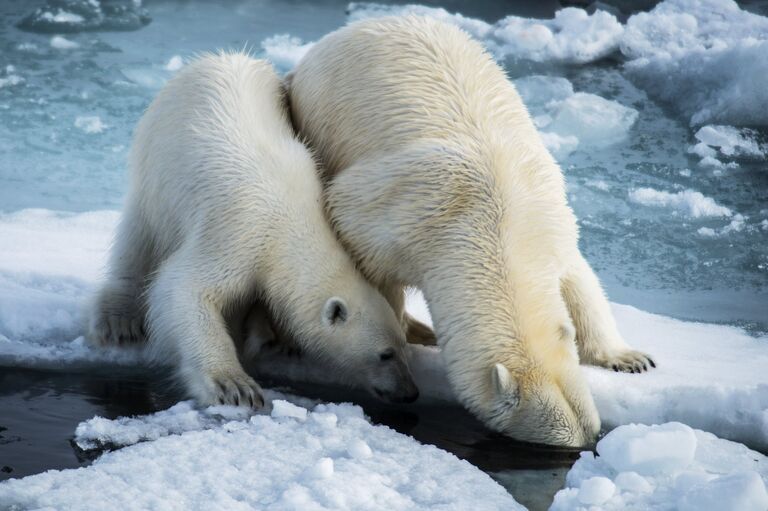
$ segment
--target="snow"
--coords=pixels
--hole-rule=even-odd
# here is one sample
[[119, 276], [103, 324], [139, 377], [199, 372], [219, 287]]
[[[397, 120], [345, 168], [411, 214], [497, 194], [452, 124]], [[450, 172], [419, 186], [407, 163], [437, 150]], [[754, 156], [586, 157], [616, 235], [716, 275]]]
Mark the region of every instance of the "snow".
[[56, 35], [51, 38], [50, 43], [51, 47], [62, 50], [67, 50], [79, 48], [79, 44], [66, 38], [62, 36]]
[[[164, 412], [130, 419], [138, 428], [143, 422], [148, 432], [158, 424], [171, 424], [169, 416], [185, 427], [171, 434], [104, 454], [90, 466], [78, 469], [48, 472], [0, 483], [0, 502], [10, 507], [94, 510], [111, 509], [202, 509], [221, 510], [244, 509], [307, 510], [493, 509], [524, 510], [500, 485], [469, 463], [432, 446], [423, 445], [386, 427], [369, 424], [359, 407], [347, 404], [313, 406], [306, 421], [286, 420], [265, 415], [237, 416], [236, 410], [227, 410], [223, 416], [197, 411], [182, 403]], [[120, 418], [114, 428], [115, 436], [105, 432], [101, 440], [108, 445], [119, 445], [127, 438], [119, 431], [128, 419]], [[138, 434], [136, 441], [148, 439]]]
[[768, 18], [742, 10], [733, 0], [665, 0], [649, 12], [642, 12], [629, 17], [621, 42], [621, 51], [629, 60], [626, 66], [627, 74], [654, 97], [666, 102], [686, 116], [693, 126], [714, 122], [737, 126], [768, 125], [768, 112], [761, 106], [768, 103], [768, 89], [762, 85], [768, 70]]
[[716, 511], [730, 509], [744, 511], [764, 511], [768, 506], [765, 484], [768, 479], [768, 457], [742, 446], [677, 422], [650, 426], [634, 424], [621, 426], [607, 434], [597, 445], [598, 457], [589, 451], [583, 452], [566, 477], [566, 488], [557, 493], [549, 511], [581, 510], [584, 505], [600, 505], [599, 509], [606, 511], [629, 509], [640, 509], [650, 511], [676, 509], [683, 511]]
[[610, 146], [626, 139], [638, 116], [638, 112], [617, 102], [590, 93], [574, 92], [572, 83], [565, 78], [540, 75], [532, 75], [514, 81], [519, 93], [529, 110], [546, 146], [558, 158], [563, 158], [578, 148], [583, 150]]
[[728, 208], [718, 204], [711, 198], [705, 196], [700, 192], [689, 189], [674, 193], [644, 187], [629, 191], [629, 200], [645, 206], [671, 208], [693, 218], [712, 217], [729, 217], [734, 213]]
[[73, 125], [77, 128], [88, 134], [97, 134], [102, 132], [109, 127], [104, 124], [99, 116], [77, 116]]

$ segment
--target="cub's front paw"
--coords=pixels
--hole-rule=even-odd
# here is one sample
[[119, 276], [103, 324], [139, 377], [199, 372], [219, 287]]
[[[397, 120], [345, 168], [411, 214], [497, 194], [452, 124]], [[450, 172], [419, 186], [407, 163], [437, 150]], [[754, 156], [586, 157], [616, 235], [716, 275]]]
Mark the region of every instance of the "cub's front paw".
[[629, 349], [625, 349], [611, 353], [597, 360], [597, 365], [619, 372], [634, 373], [640, 373], [648, 371], [652, 368], [656, 367], [655, 361], [647, 354], [637, 351]]
[[247, 406], [254, 409], [261, 409], [264, 405], [264, 399], [261, 387], [249, 376], [242, 372], [224, 373], [220, 373], [209, 376], [211, 383], [211, 391], [209, 394], [208, 404], [219, 404], [239, 406]]

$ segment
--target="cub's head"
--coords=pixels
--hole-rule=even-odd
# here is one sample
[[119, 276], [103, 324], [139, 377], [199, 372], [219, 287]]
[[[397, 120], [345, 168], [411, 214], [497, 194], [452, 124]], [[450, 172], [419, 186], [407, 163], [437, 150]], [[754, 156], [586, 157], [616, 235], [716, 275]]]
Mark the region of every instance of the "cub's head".
[[387, 402], [410, 403], [418, 398], [419, 392], [414, 382], [407, 361], [405, 335], [391, 307], [382, 296], [371, 288], [362, 296], [358, 295], [356, 300], [335, 296], [328, 298], [323, 306], [319, 323], [327, 346], [320, 350], [331, 363], [341, 371], [344, 378], [367, 390], [376, 397]]

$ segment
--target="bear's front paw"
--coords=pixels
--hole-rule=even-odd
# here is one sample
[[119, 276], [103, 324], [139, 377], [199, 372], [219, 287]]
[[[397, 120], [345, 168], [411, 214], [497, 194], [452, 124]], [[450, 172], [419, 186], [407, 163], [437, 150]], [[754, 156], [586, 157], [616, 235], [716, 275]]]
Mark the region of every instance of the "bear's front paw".
[[636, 373], [641, 373], [656, 367], [654, 360], [647, 354], [637, 351], [629, 349], [619, 351], [615, 352], [601, 358], [597, 361], [597, 365], [619, 372]]
[[211, 380], [213, 384], [212, 400], [214, 404], [219, 404], [239, 406], [248, 406], [254, 409], [261, 409], [264, 405], [264, 399], [261, 387], [249, 376], [243, 372], [239, 374], [221, 374], [211, 375]]

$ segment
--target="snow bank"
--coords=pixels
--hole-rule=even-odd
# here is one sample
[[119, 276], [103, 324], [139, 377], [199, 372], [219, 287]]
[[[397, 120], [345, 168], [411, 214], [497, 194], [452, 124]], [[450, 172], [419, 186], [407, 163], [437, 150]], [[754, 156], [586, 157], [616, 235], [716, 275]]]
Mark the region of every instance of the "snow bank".
[[572, 84], [566, 78], [534, 75], [519, 79], [514, 82], [517, 89], [530, 112], [545, 144], [556, 157], [563, 158], [576, 149], [603, 148], [622, 141], [626, 139], [638, 116], [638, 112], [615, 101], [605, 99], [597, 95], [581, 92], [574, 92]]
[[591, 452], [583, 452], [566, 477], [566, 488], [557, 493], [550, 511], [562, 511], [580, 509], [584, 505], [597, 505], [604, 511], [631, 509], [656, 510], [677, 509], [683, 511], [718, 511], [722, 510], [763, 511], [768, 507], [768, 496], [765, 485], [768, 480], [768, 458], [741, 445], [714, 436], [679, 423], [667, 423], [662, 425], [647, 426], [634, 424], [619, 427], [608, 434], [597, 445], [598, 457]]
[[730, 209], [724, 206], [718, 204], [711, 198], [705, 196], [699, 192], [689, 189], [674, 193], [656, 190], [652, 188], [639, 188], [629, 191], [629, 199], [634, 202], [647, 206], [658, 207], [666, 207], [671, 208], [693, 218], [712, 217], [729, 217], [733, 214]]
[[621, 43], [621, 52], [630, 59], [626, 66], [627, 74], [654, 97], [668, 103], [689, 118], [692, 125], [717, 122], [736, 126], [755, 125], [768, 125], [768, 112], [763, 106], [768, 103], [768, 89], [764, 85], [764, 78], [768, 73], [768, 18], [742, 10], [733, 0], [665, 0], [648, 13], [641, 12], [628, 19]]
[[508, 16], [492, 24], [449, 12], [442, 8], [436, 8], [419, 5], [388, 5], [372, 3], [352, 3], [348, 5], [349, 21], [393, 15], [417, 15], [431, 17], [458, 26], [483, 43], [499, 59], [510, 57], [538, 62], [550, 62], [566, 64], [583, 64], [604, 58], [618, 49], [624, 28], [612, 14], [599, 10], [590, 15], [584, 10], [570, 7], [557, 11], [553, 19], [547, 20]]
[[[0, 483], [0, 502], [11, 507], [95, 510], [112, 509], [151, 509], [173, 504], [174, 509], [374, 510], [425, 509], [524, 509], [500, 486], [487, 475], [468, 463], [432, 446], [423, 445], [384, 426], [375, 426], [366, 421], [360, 408], [348, 404], [315, 406], [303, 421], [287, 416], [273, 418], [267, 415], [233, 416], [235, 410], [226, 410], [210, 423], [211, 415], [193, 411], [182, 403], [165, 412], [131, 419], [137, 431], [150, 431], [174, 417], [183, 433], [173, 434], [104, 454], [90, 466], [74, 470], [54, 471]], [[119, 434], [102, 436], [113, 444], [125, 442], [126, 436]], [[122, 431], [123, 419], [118, 419], [115, 431]], [[289, 405], [278, 401], [276, 407]]]

